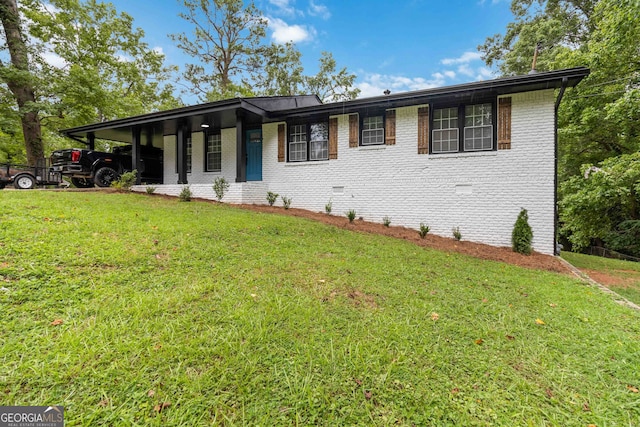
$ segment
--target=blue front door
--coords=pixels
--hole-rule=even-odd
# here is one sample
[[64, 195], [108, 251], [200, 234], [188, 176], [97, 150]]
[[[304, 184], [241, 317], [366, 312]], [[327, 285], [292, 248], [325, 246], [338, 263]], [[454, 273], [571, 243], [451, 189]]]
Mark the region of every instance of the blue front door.
[[260, 128], [256, 130], [248, 130], [246, 134], [246, 150], [247, 154], [246, 175], [247, 181], [262, 181], [262, 133]]

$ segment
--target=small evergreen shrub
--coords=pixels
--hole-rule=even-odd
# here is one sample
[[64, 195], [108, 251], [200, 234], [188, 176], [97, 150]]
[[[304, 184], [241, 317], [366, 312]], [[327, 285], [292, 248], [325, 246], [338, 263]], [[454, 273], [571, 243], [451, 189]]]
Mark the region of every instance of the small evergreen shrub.
[[462, 237], [462, 235], [460, 231], [459, 227], [456, 227], [452, 229], [452, 233], [454, 238], [458, 241], [460, 241]]
[[419, 234], [422, 239], [424, 239], [430, 230], [430, 228], [429, 226], [424, 224], [425, 223], [420, 223]]
[[289, 209], [291, 205], [292, 199], [288, 197], [284, 196], [282, 196], [282, 200], [284, 209]]
[[279, 194], [268, 191], [267, 194], [266, 198], [268, 202], [269, 206], [273, 206], [277, 199], [279, 195]]
[[154, 186], [147, 186], [145, 189], [147, 194], [152, 194], [156, 191], [156, 187]]
[[356, 212], [354, 209], [350, 209], [350, 210], [346, 212], [346, 215], [349, 220], [349, 221], [351, 224], [354, 220], [356, 216]]
[[218, 177], [214, 180], [213, 189], [215, 194], [218, 201], [221, 201], [228, 189], [229, 189], [230, 185], [226, 180], [224, 177]]
[[184, 187], [179, 195], [179, 200], [182, 202], [189, 202], [191, 201], [192, 193], [189, 186], [188, 185]]
[[387, 227], [389, 227], [391, 223], [391, 219], [387, 216], [383, 217], [383, 224]]
[[533, 235], [532, 229], [528, 223], [528, 213], [526, 209], [522, 208], [514, 225], [512, 236], [512, 247], [513, 251], [519, 253], [527, 255], [533, 251], [531, 246]]
[[115, 188], [121, 191], [130, 191], [132, 186], [136, 183], [137, 169], [132, 171], [128, 172], [122, 174], [119, 179], [111, 183], [111, 187]]
[[330, 200], [325, 206], [325, 211], [327, 214], [331, 214], [332, 210], [332, 201]]

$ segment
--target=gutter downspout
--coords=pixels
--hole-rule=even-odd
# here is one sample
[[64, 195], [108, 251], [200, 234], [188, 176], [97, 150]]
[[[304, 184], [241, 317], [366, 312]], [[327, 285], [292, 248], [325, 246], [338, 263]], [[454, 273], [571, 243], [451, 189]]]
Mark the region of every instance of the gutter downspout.
[[562, 80], [560, 90], [554, 106], [554, 224], [553, 251], [554, 255], [560, 255], [560, 252], [557, 247], [558, 221], [559, 217], [558, 208], [558, 110], [566, 88], [568, 83], [568, 78], [563, 76]]

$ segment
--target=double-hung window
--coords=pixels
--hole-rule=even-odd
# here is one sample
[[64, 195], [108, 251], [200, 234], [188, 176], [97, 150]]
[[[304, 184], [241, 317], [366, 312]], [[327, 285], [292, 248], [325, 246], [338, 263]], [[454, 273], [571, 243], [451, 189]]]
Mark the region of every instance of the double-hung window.
[[384, 144], [384, 138], [385, 134], [384, 127], [384, 116], [379, 115], [377, 116], [367, 116], [363, 117], [362, 122], [362, 134], [361, 145], [375, 145]]
[[[187, 173], [191, 173], [192, 169], [192, 140], [191, 136], [185, 137], [185, 141], [187, 150], [186, 158], [187, 166]], [[178, 145], [176, 140], [176, 161], [175, 168], [177, 174], [178, 172]]]
[[486, 151], [494, 149], [494, 107], [492, 103], [482, 103], [480, 104], [468, 104], [455, 107], [435, 108], [433, 112], [431, 139], [431, 153], [435, 154], [463, 152]]
[[288, 158], [290, 162], [328, 160], [328, 122], [311, 122], [313, 123], [295, 124], [289, 125], [289, 137], [288, 144], [289, 154]]
[[222, 150], [222, 143], [220, 130], [216, 131], [211, 131], [205, 132], [205, 155], [206, 161], [205, 170], [208, 172], [221, 172]]

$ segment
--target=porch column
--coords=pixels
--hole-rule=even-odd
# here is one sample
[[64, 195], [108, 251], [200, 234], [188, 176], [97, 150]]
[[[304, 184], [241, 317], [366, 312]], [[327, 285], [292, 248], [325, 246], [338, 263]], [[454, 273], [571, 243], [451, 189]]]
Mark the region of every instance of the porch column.
[[187, 175], [187, 138], [189, 137], [188, 122], [182, 121], [178, 124], [177, 133], [177, 152], [178, 184], [188, 184]]
[[140, 143], [141, 137], [141, 131], [140, 127], [136, 126], [132, 128], [132, 168], [137, 171], [135, 184], [140, 186], [141, 182], [141, 176], [143, 165], [142, 166], [141, 155]]
[[91, 150], [95, 150], [95, 135], [93, 132], [89, 132], [87, 135], [87, 141], [88, 149]]
[[244, 115], [243, 112], [238, 110], [236, 114], [236, 182], [246, 182], [246, 161], [247, 155], [246, 151], [245, 136]]

